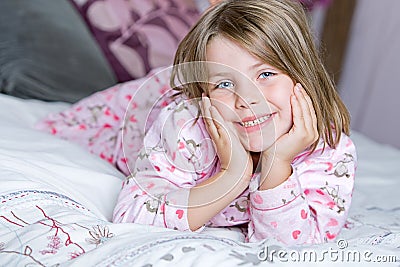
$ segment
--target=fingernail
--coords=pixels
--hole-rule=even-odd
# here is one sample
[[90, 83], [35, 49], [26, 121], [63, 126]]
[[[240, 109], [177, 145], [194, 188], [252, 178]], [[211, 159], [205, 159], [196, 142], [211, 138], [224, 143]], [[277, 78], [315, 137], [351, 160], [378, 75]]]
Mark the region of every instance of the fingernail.
[[300, 91], [302, 86], [301, 85], [300, 83], [297, 83], [295, 87], [296, 87], [296, 90]]

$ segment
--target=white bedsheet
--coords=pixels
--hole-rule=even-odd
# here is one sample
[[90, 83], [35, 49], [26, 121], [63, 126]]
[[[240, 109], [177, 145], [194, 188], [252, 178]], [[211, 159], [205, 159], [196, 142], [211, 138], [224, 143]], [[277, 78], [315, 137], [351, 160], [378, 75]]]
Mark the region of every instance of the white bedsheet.
[[[110, 223], [113, 208], [124, 176], [106, 162], [73, 144], [50, 135], [33, 130], [32, 125], [47, 113], [65, 109], [69, 105], [65, 103], [49, 103], [32, 100], [23, 100], [0, 94], [0, 266], [115, 266], [251, 266], [269, 264], [272, 259], [276, 266], [291, 265], [297, 259], [297, 266], [309, 266], [310, 262], [319, 261], [325, 266], [332, 265], [364, 266], [367, 262], [398, 261], [386, 264], [400, 267], [400, 151], [374, 142], [354, 131], [352, 137], [357, 147], [359, 160], [353, 202], [347, 223], [336, 243], [302, 247], [286, 247], [272, 240], [253, 244], [243, 243], [243, 235], [236, 229], [207, 229], [203, 234], [185, 233], [155, 227], [132, 224], [114, 224]], [[269, 259], [263, 258], [265, 250]]]

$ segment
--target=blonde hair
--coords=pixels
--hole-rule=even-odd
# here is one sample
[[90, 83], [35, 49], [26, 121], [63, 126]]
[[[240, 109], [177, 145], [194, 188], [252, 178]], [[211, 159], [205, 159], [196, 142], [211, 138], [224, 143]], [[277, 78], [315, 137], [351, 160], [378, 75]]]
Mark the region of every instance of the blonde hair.
[[[342, 131], [349, 136], [350, 114], [338, 94], [331, 78], [325, 68], [316, 49], [313, 37], [310, 30], [308, 18], [301, 4], [294, 0], [226, 0], [207, 10], [196, 24], [180, 43], [175, 56], [171, 80], [172, 86], [190, 98], [199, 98], [206, 89], [201, 82], [183, 83], [179, 86], [175, 85], [178, 80], [197, 81], [205, 81], [207, 75], [203, 64], [195, 64], [188, 67], [185, 63], [206, 61], [206, 46], [216, 36], [224, 37], [238, 44], [264, 62], [275, 67], [292, 78], [294, 82], [301, 83], [311, 99], [316, 113], [319, 134], [330, 147], [335, 148], [340, 139]], [[312, 146], [313, 151], [317, 145], [318, 140]]]

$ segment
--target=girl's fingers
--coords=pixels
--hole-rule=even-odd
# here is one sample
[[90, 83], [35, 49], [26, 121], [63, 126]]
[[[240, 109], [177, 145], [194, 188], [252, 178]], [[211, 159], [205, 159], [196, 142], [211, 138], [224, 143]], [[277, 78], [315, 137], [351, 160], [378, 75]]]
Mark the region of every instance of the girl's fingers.
[[219, 136], [218, 131], [214, 122], [214, 119], [210, 112], [211, 103], [209, 98], [207, 97], [202, 97], [202, 107], [203, 119], [206, 125], [208, 131], [213, 138], [215, 138]]
[[310, 125], [315, 135], [318, 136], [317, 119], [315, 110], [311, 99], [303, 87], [302, 92], [307, 103], [308, 109], [309, 117], [311, 120]]
[[308, 96], [304, 90], [306, 100], [307, 102], [311, 117], [313, 127], [316, 133], [318, 134], [317, 125], [317, 119], [316, 114], [313, 103], [312, 102], [311, 97], [310, 99], [309, 94]]
[[297, 97], [302, 110], [303, 117], [305, 129], [311, 134], [318, 136], [317, 124], [317, 120], [313, 104], [312, 103], [311, 99], [307, 93], [304, 89], [300, 84], [299, 84], [295, 86], [299, 86], [300, 90], [297, 90]]
[[[303, 119], [305, 123], [306, 126], [312, 125], [312, 112], [311, 112], [309, 103], [307, 99], [309, 97], [305, 91], [301, 86], [299, 83], [296, 87], [295, 92], [296, 90], [296, 96], [298, 100], [300, 107], [302, 111]], [[311, 101], [311, 99], [308, 100]]]
[[301, 105], [301, 93], [299, 88], [297, 84], [294, 89], [294, 94], [292, 97], [292, 102], [291, 100], [292, 106], [293, 122], [295, 127], [304, 127], [304, 116], [303, 109]]
[[221, 115], [217, 109], [213, 106], [210, 106], [210, 110], [209, 108], [212, 118], [213, 118], [215, 127], [218, 132], [219, 136], [223, 138], [229, 138], [229, 136], [226, 128], [224, 125], [223, 121], [224, 121]]

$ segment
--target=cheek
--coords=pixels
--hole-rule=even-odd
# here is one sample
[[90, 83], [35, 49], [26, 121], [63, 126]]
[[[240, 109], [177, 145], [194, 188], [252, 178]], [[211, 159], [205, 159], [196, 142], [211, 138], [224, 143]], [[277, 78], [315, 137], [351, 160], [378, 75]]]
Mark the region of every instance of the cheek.
[[280, 133], [285, 133], [290, 130], [293, 124], [292, 108], [290, 100], [291, 96], [291, 91], [289, 91], [284, 94], [278, 94], [270, 96], [271, 105], [272, 105], [279, 110], [279, 115], [276, 119], [275, 121], [277, 129], [276, 130]]
[[210, 96], [211, 100], [211, 104], [218, 110], [221, 115], [225, 120], [229, 120], [235, 117], [236, 117], [235, 114], [233, 103], [230, 99], [229, 96], [225, 97], [213, 97], [211, 94]]

